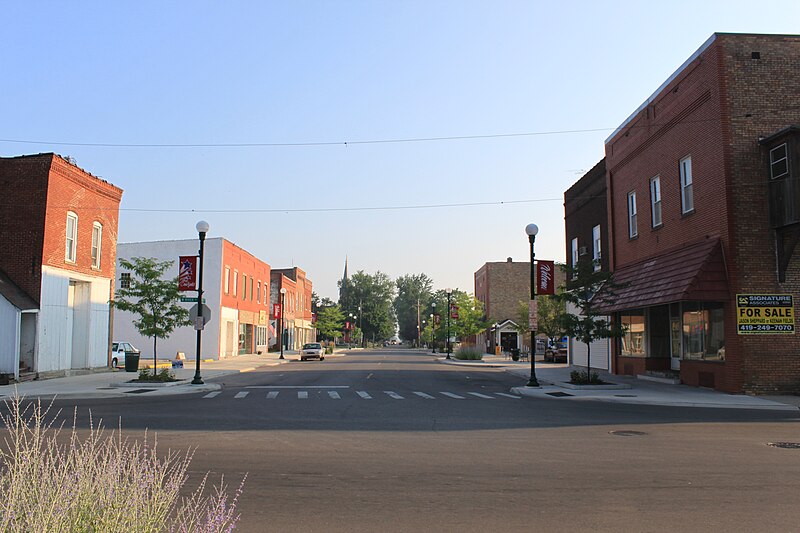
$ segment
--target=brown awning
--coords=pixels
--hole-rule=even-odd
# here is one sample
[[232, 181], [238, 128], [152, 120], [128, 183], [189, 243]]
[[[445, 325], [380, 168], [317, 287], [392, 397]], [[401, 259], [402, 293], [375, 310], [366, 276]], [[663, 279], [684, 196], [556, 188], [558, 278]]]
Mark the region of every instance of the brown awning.
[[621, 267], [612, 274], [614, 282], [625, 287], [615, 290], [615, 296], [612, 302], [601, 290], [597, 297], [601, 302], [596, 308], [602, 312], [611, 312], [683, 301], [727, 301], [730, 297], [724, 260], [721, 243], [718, 238], [707, 238], [701, 241], [681, 247], [637, 263]]

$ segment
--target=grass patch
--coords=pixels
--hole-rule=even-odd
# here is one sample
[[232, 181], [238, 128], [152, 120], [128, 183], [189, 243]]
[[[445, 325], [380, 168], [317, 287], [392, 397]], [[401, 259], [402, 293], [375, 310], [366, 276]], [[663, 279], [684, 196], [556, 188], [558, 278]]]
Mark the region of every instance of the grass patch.
[[154, 368], [152, 372], [146, 368], [140, 370], [138, 378], [133, 382], [150, 383], [162, 383], [179, 381], [171, 370], [164, 368], [157, 372]]
[[462, 360], [482, 360], [483, 356], [484, 355], [482, 351], [474, 347], [460, 347], [454, 355], [455, 359]]
[[141, 443], [123, 438], [121, 430], [106, 433], [101, 421], [97, 423], [90, 418], [88, 433], [81, 437], [77, 430], [77, 407], [74, 413], [71, 431], [63, 432], [63, 424], [55, 424], [60, 412], [50, 413], [52, 403], [43, 407], [40, 401], [23, 405], [22, 398], [16, 397], [6, 402], [6, 412], [0, 413], [5, 429], [4, 444], [0, 446], [0, 532], [64, 533], [93, 532], [123, 533], [134, 532], [231, 532], [239, 520], [236, 509], [245, 479], [231, 498], [223, 479], [215, 486], [209, 485], [207, 473], [189, 497], [180, 496], [189, 477], [189, 467], [194, 451], [160, 453], [156, 438], [145, 437]]
[[602, 380], [596, 372], [592, 372], [590, 376], [589, 371], [574, 371], [570, 372], [570, 378], [571, 378], [569, 383], [577, 385], [604, 385], [609, 383]]

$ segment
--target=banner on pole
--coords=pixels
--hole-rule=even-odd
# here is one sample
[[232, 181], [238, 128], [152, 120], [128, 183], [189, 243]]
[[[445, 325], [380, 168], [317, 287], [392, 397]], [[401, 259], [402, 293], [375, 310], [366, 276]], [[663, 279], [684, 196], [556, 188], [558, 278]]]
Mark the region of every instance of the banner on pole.
[[543, 261], [539, 260], [536, 265], [537, 280], [536, 295], [551, 295], [555, 294], [555, 266], [554, 261]]
[[179, 256], [179, 265], [178, 288], [179, 291], [193, 291], [197, 290], [196, 286], [197, 270], [197, 256]]

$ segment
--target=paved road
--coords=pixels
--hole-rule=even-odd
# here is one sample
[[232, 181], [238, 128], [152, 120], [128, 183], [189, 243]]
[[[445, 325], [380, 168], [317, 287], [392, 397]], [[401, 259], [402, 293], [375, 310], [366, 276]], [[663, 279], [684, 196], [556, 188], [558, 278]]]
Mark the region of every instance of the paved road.
[[111, 426], [119, 415], [129, 436], [146, 427], [158, 431], [160, 447], [200, 446], [191, 467], [194, 472], [224, 473], [230, 481], [249, 475], [241, 506], [241, 531], [533, 531], [792, 531], [800, 521], [797, 496], [800, 485], [800, 450], [769, 447], [768, 442], [800, 442], [800, 416], [797, 412], [682, 408], [523, 398], [508, 393], [520, 379], [498, 369], [476, 369], [437, 364], [430, 356], [391, 348], [317, 362], [296, 362], [220, 379], [225, 386], [216, 394], [56, 402], [64, 406], [78, 404], [81, 413], [88, 407]]

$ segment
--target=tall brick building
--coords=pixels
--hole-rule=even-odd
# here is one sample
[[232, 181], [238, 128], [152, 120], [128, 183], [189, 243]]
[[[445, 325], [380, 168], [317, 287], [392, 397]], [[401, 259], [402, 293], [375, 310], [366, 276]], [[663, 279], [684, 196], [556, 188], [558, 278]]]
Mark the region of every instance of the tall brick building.
[[122, 195], [121, 189], [79, 168], [71, 162], [53, 153], [0, 159], [0, 272], [0, 346], [0, 373], [19, 379], [21, 372], [43, 375], [58, 375], [70, 370], [100, 367], [108, 365], [109, 341], [109, 300], [112, 296], [115, 265], [119, 207]]
[[474, 275], [474, 293], [476, 298], [483, 303], [486, 320], [492, 324], [492, 329], [476, 335], [476, 346], [485, 348], [488, 353], [494, 353], [497, 345], [503, 350], [530, 348], [530, 338], [526, 339], [516, 331], [519, 302], [528, 302], [530, 297], [530, 262], [514, 262], [509, 258], [504, 262], [487, 262]]
[[[800, 109], [800, 35], [714, 34], [608, 138], [605, 145], [608, 206], [608, 263], [618, 281], [628, 284], [615, 302], [604, 307], [628, 328], [625, 337], [614, 345], [613, 371], [620, 374], [675, 373], [683, 383], [732, 392], [795, 392], [800, 390], [800, 338], [791, 331], [756, 332], [741, 328], [737, 313], [738, 295], [772, 295], [797, 302], [800, 286], [800, 257], [794, 248], [800, 236]], [[793, 314], [794, 306], [780, 312]]]
[[[313, 285], [303, 270], [297, 267], [272, 270], [272, 290], [270, 294], [273, 310], [280, 301], [281, 296], [280, 289], [286, 288], [284, 303], [284, 316], [283, 320], [285, 348], [292, 350], [300, 350], [304, 343], [316, 341], [316, 332], [312, 319], [312, 299]], [[275, 331], [280, 329], [279, 319], [275, 323]]]

